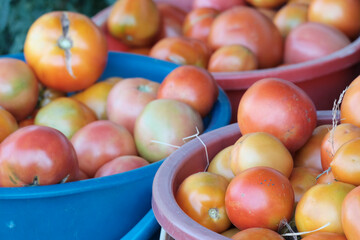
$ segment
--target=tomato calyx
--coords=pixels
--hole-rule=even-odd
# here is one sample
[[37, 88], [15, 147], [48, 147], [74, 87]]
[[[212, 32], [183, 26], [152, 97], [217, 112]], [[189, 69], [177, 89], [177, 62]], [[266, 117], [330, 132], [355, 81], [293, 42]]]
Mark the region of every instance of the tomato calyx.
[[33, 181], [32, 183], [25, 185], [26, 187], [39, 186], [40, 184], [38, 177], [39, 176], [34, 176]]
[[211, 219], [216, 220], [220, 219], [220, 217], [219, 210], [216, 208], [210, 208], [208, 211], [208, 213]]
[[65, 51], [65, 60], [66, 68], [69, 74], [74, 78], [75, 78], [74, 74], [72, 70], [71, 63], [71, 51], [70, 51], [73, 45], [73, 41], [72, 40], [68, 35], [69, 31], [70, 23], [68, 16], [66, 12], [63, 12], [61, 17], [62, 35], [58, 40], [57, 43], [58, 46]]

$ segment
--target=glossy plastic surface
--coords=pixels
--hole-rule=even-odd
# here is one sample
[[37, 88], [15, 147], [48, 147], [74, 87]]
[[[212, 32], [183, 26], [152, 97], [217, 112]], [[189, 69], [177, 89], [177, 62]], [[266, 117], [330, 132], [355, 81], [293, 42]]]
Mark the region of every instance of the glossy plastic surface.
[[[24, 239], [51, 240], [62, 239], [119, 239], [129, 232], [127, 239], [150, 239], [160, 228], [151, 210], [152, 183], [156, 172], [165, 159], [144, 167], [127, 172], [110, 176], [54, 185], [46, 186], [11, 188], [0, 188], [0, 239], [20, 240]], [[123, 53], [109, 52], [108, 64], [99, 81], [115, 76], [124, 77], [143, 77], [154, 81], [161, 82], [165, 76], [178, 65], [138, 55]], [[231, 113], [230, 103], [225, 93], [220, 89], [219, 97], [210, 114], [204, 120], [206, 127], [206, 132], [229, 124]], [[24, 60], [23, 54], [3, 56], [16, 58]]]
[[[155, 176], [153, 184], [153, 190], [152, 207], [156, 218], [164, 230], [171, 236], [177, 240], [226, 240], [227, 238], [208, 229], [195, 222], [183, 212], [176, 202], [174, 195], [182, 181], [188, 176], [197, 172], [204, 171], [207, 163], [204, 146], [199, 140], [195, 139], [184, 145], [177, 151], [168, 157], [167, 161], [162, 164]], [[210, 160], [221, 150], [235, 143], [241, 136], [237, 122], [233, 124], [220, 128], [205, 134], [200, 137], [207, 147], [209, 158]], [[330, 123], [332, 118], [331, 111], [318, 111], [318, 125]]]

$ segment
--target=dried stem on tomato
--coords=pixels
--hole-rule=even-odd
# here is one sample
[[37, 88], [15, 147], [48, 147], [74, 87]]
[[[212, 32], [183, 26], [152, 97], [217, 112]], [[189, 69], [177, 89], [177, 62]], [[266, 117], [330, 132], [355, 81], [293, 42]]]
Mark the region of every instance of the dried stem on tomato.
[[69, 36], [69, 32], [70, 22], [68, 16], [66, 12], [63, 12], [61, 18], [62, 34], [63, 35], [59, 38], [57, 43], [59, 47], [65, 51], [65, 60], [66, 68], [69, 74], [74, 78], [75, 78], [75, 76], [72, 70], [71, 63], [71, 51], [70, 51], [73, 45], [73, 41], [72, 40]]

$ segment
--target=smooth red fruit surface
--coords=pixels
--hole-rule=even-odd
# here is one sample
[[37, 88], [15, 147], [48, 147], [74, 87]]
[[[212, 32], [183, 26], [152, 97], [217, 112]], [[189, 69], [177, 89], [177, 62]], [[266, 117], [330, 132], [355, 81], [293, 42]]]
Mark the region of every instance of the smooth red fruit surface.
[[253, 167], [242, 172], [232, 179], [227, 189], [225, 197], [225, 202], [226, 210], [230, 220], [237, 228], [242, 229], [257, 227], [268, 228], [276, 231], [278, 229], [280, 222], [284, 220], [290, 221], [293, 213], [294, 201], [294, 194], [290, 180], [277, 170], [267, 167]]
[[284, 240], [284, 238], [278, 233], [272, 230], [265, 228], [249, 228], [239, 232], [233, 236], [232, 235], [231, 239], [236, 240], [250, 240], [248, 239], [255, 240]]
[[294, 152], [302, 147], [311, 136], [316, 126], [317, 118], [315, 105], [309, 96], [301, 89], [292, 82], [277, 78], [266, 78], [258, 81], [248, 88], [242, 97], [239, 103], [237, 115], [237, 121], [242, 134], [245, 134], [260, 131], [270, 133], [276, 137], [292, 152]]
[[75, 151], [70, 141], [59, 131], [51, 127], [31, 125], [21, 128], [10, 135], [0, 144], [0, 185], [3, 187], [21, 187], [31, 185], [47, 185], [56, 184], [65, 181], [70, 181], [77, 178], [78, 168], [78, 163]]

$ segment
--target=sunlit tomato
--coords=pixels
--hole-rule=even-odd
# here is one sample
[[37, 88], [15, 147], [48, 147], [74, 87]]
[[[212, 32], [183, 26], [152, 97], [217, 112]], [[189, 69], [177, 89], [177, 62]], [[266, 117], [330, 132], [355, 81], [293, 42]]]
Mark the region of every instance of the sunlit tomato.
[[184, 144], [183, 138], [191, 136], [197, 133], [197, 128], [200, 134], [204, 131], [204, 125], [201, 117], [199, 113], [186, 103], [177, 100], [169, 99], [156, 99], [147, 104], [135, 122], [134, 135], [136, 146], [140, 156], [151, 162], [159, 161], [167, 157], [179, 147]]
[[277, 11], [274, 17], [273, 21], [280, 31], [283, 37], [286, 37], [290, 31], [299, 25], [307, 21], [307, 17], [308, 7], [306, 4], [294, 3], [289, 4], [291, 3], [285, 5]]
[[173, 62], [180, 65], [194, 65], [200, 67], [206, 68], [210, 57], [210, 50], [207, 45], [203, 42], [197, 39], [188, 38], [184, 37], [168, 37], [160, 40], [156, 43], [154, 45], [149, 52], [149, 56], [155, 58], [168, 61]]
[[317, 177], [316, 183], [319, 184], [326, 184], [330, 183], [335, 182], [337, 181], [334, 176], [332, 172], [333, 171], [326, 171], [328, 172], [323, 172], [322, 174]]
[[[337, 29], [328, 25], [308, 21], [298, 26], [291, 31], [287, 36], [285, 41], [284, 54], [284, 63], [289, 64], [293, 64], [307, 61], [320, 58], [328, 55], [343, 48], [351, 43], [348, 37], [343, 33]], [[326, 39], [326, 41], [319, 41], [319, 39]]]
[[67, 92], [81, 90], [93, 84], [100, 76], [104, 71], [108, 56], [107, 45], [104, 33], [94, 24], [90, 18], [80, 13], [55, 11], [44, 14], [33, 23], [28, 31], [24, 45], [24, 54], [26, 61], [31, 67], [40, 81], [48, 87]]
[[251, 4], [251, 5], [256, 7], [271, 8], [275, 8], [280, 6], [288, 1], [289, 0], [246, 0], [247, 3]]
[[157, 99], [173, 99], [181, 101], [187, 103], [197, 111], [199, 112], [202, 117], [205, 117], [211, 110], [218, 97], [219, 91], [218, 87], [213, 76], [209, 72], [202, 68], [194, 66], [187, 65], [178, 67], [173, 70], [165, 77], [158, 90], [157, 95]]
[[241, 137], [236, 142], [233, 146], [230, 157], [232, 172], [236, 175], [249, 168], [260, 166], [264, 166], [276, 169], [287, 177], [289, 177], [293, 169], [293, 160], [292, 156], [288, 150], [281, 141], [272, 135], [268, 133], [262, 132], [255, 132], [246, 134]]
[[336, 152], [330, 164], [331, 170], [335, 178], [340, 181], [356, 185], [360, 185], [360, 138], [357, 138], [343, 144]]
[[193, 38], [201, 40], [206, 43], [207, 43], [207, 39], [209, 34], [211, 25], [214, 20], [218, 14], [219, 12], [218, 10], [211, 8], [196, 8], [191, 11], [187, 14], [183, 24], [183, 34], [184, 36]]
[[78, 169], [78, 164], [75, 152], [71, 143], [62, 133], [55, 129], [50, 127], [33, 125], [21, 128], [10, 135], [0, 144], [0, 185], [3, 187], [19, 187], [31, 185], [46, 185], [55, 184], [68, 181], [77, 177]]
[[350, 39], [354, 39], [358, 37], [360, 33], [360, 1], [356, 0], [312, 0], [309, 6], [309, 11], [308, 15], [309, 21], [322, 23], [333, 26], [341, 31], [347, 35]]
[[230, 156], [231, 152], [233, 146], [232, 145], [225, 148], [216, 154], [212, 159], [207, 170], [208, 172], [215, 173], [221, 175], [227, 179], [229, 182], [234, 176], [234, 174], [231, 168], [231, 160]]
[[292, 184], [295, 196], [295, 203], [297, 204], [306, 191], [317, 183], [316, 178], [321, 172], [317, 170], [311, 168], [299, 167], [295, 167], [292, 172], [290, 178], [289, 177], [291, 184]]
[[321, 163], [321, 147], [322, 141], [324, 137], [329, 131], [332, 127], [333, 126], [329, 124], [325, 124], [319, 126], [315, 128], [312, 134], [312, 135], [304, 145], [295, 153], [294, 158], [294, 166], [297, 167], [304, 167], [316, 169], [316, 170], [321, 171], [323, 170]]
[[1, 58], [0, 61], [0, 106], [4, 108], [12, 114], [18, 121], [24, 119], [35, 109], [37, 102], [39, 94], [38, 80], [36, 79], [35, 75], [29, 66], [24, 62], [20, 60], [11, 58]]
[[78, 159], [80, 169], [86, 173], [89, 177], [93, 177], [98, 169], [106, 163], [119, 156], [128, 155], [137, 155], [137, 152], [133, 136], [130, 133], [125, 127], [116, 124], [108, 120], [98, 120], [88, 124], [77, 131], [70, 140], [75, 149]]
[[265, 228], [249, 228], [244, 230], [243, 230], [232, 236], [231, 239], [236, 240], [247, 240], [251, 239], [252, 240], [284, 240], [284, 238], [278, 233], [272, 230]]
[[[295, 212], [295, 220], [296, 226], [299, 232], [311, 231], [323, 227], [317, 232], [330, 232], [344, 234], [341, 222], [341, 209], [342, 203], [345, 197], [351, 190], [355, 188], [353, 185], [340, 182], [334, 182], [329, 184], [317, 184], [309, 189], [305, 193], [298, 203]], [[324, 227], [327, 224], [329, 225]]]
[[154, 1], [150, 0], [122, 0], [120, 1], [116, 1], [113, 5], [109, 16], [107, 20], [107, 27], [110, 34], [119, 39], [123, 42], [130, 46], [148, 46], [152, 44], [159, 30], [160, 26], [160, 13]]
[[310, 137], [316, 126], [317, 118], [315, 105], [309, 96], [301, 89], [292, 82], [276, 78], [266, 78], [258, 81], [248, 88], [239, 102], [237, 116], [237, 121], [242, 134], [261, 131], [270, 133], [276, 137], [292, 152], [294, 152], [302, 147]]
[[209, 46], [215, 50], [224, 45], [239, 44], [249, 48], [257, 57], [259, 65], [259, 68], [267, 68], [277, 66], [282, 62], [283, 54], [283, 39], [279, 31], [272, 21], [267, 17], [254, 8], [243, 6], [238, 6], [223, 12], [216, 17], [211, 27], [208, 39]]
[[98, 82], [80, 92], [77, 93], [71, 96], [84, 104], [92, 110], [95, 114], [97, 118], [97, 119], [102, 120], [108, 119], [106, 108], [107, 98], [109, 93], [112, 88], [118, 81], [122, 80], [122, 78], [115, 77], [101, 82]]
[[61, 97], [54, 100], [39, 110], [36, 115], [34, 121], [35, 125], [40, 125], [52, 127], [58, 130], [70, 139], [75, 132], [87, 124], [93, 121], [97, 120], [96, 116], [91, 109], [79, 101], [75, 99], [68, 97]]
[[120, 173], [125, 172], [142, 167], [150, 164], [149, 163], [149, 162], [142, 158], [138, 156], [131, 155], [127, 155], [125, 156], [121, 156], [114, 158], [116, 159], [111, 160], [100, 167], [96, 172], [94, 177], [96, 178], [106, 176], [108, 176]]
[[229, 182], [223, 177], [214, 173], [204, 172], [200, 172], [188, 176], [180, 185], [175, 196], [177, 203], [184, 212], [195, 221], [207, 228], [211, 230], [219, 233], [224, 231], [230, 227], [231, 223], [226, 213], [225, 206], [225, 193]]
[[310, 235], [309, 235], [305, 237], [301, 239], [303, 240], [347, 240], [347, 238], [342, 234], [326, 232], [315, 232]]
[[158, 90], [160, 85], [159, 83], [143, 78], [127, 78], [120, 82], [115, 85], [111, 90], [108, 95], [106, 103], [106, 111], [108, 119], [115, 123], [124, 126], [132, 135], [134, 131], [135, 122], [137, 118], [148, 103], [156, 99]]
[[334, 128], [336, 129], [331, 129], [323, 138], [321, 145], [321, 163], [323, 170], [327, 170], [330, 166], [330, 164], [336, 152], [344, 143], [348, 142], [353, 139], [360, 137], [360, 128], [355, 126], [355, 125], [348, 123], [341, 123]]
[[211, 8], [215, 9], [219, 11], [223, 11], [238, 5], [246, 5], [245, 0], [225, 0], [227, 1], [221, 0], [196, 0], [192, 1], [192, 9], [202, 8], [206, 7], [207, 8]]
[[159, 40], [166, 37], [177, 37], [182, 36], [182, 27], [185, 17], [187, 13], [183, 10], [175, 6], [175, 5], [163, 2], [157, 2], [156, 4], [158, 9], [160, 13], [161, 22], [160, 23], [160, 29], [158, 33], [157, 40]]
[[254, 70], [258, 68], [258, 62], [256, 57], [254, 53], [249, 49], [244, 46], [240, 45], [227, 45], [219, 48], [211, 54], [208, 65], [208, 70], [211, 72], [230, 72], [241, 71]]
[[226, 191], [225, 200], [226, 211], [230, 220], [237, 228], [242, 229], [257, 227], [262, 227], [277, 230], [281, 221], [285, 219], [289, 222], [293, 214], [294, 200], [294, 193], [289, 179], [276, 170], [268, 167], [252, 167], [240, 173], [232, 179]]
[[15, 131], [19, 128], [18, 124], [16, 120], [12, 114], [6, 110], [4, 108], [0, 107], [0, 143], [9, 135]]
[[359, 105], [360, 99], [360, 75], [359, 75], [351, 82], [344, 95], [341, 104], [340, 113], [341, 119], [341, 123], [350, 123], [359, 127], [360, 127], [360, 103]]
[[347, 240], [356, 240], [360, 239], [360, 230], [358, 221], [360, 217], [360, 187], [356, 187], [356, 188], [349, 192], [345, 198], [342, 205], [341, 217], [341, 221]]

